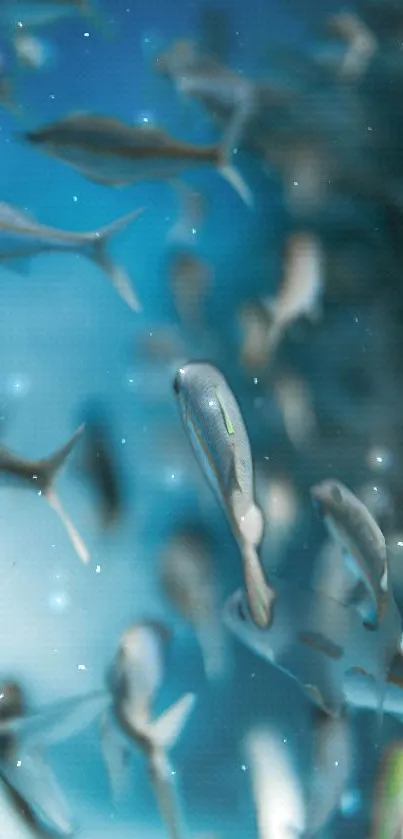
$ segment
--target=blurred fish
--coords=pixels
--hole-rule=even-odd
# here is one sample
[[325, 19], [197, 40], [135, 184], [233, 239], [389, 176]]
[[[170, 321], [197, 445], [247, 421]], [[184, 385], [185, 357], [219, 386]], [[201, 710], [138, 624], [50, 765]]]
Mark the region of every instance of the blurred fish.
[[340, 12], [333, 16], [329, 21], [328, 26], [330, 31], [340, 36], [347, 43], [347, 49], [339, 70], [340, 76], [344, 81], [356, 82], [360, 81], [366, 72], [368, 67], [378, 48], [377, 37], [358, 16], [350, 12]]
[[213, 165], [238, 193], [246, 205], [253, 203], [250, 191], [235, 168], [229, 162], [227, 147], [222, 144], [199, 146], [176, 139], [163, 130], [151, 125], [132, 126], [114, 118], [83, 112], [78, 112], [25, 134], [26, 140], [46, 153], [68, 163], [90, 180], [109, 186], [126, 186], [138, 181], [167, 179], [171, 180], [185, 170], [196, 166]]
[[29, 828], [29, 835], [42, 836], [70, 836], [73, 831], [69, 809], [51, 768], [43, 752], [46, 747], [69, 738], [85, 728], [103, 711], [110, 700], [104, 690], [54, 703], [35, 713], [27, 713], [24, 694], [16, 682], [7, 682], [1, 685], [0, 702], [0, 779], [2, 823], [4, 828], [6, 815], [14, 813], [23, 828]]
[[326, 825], [341, 803], [343, 793], [346, 789], [352, 770], [352, 750], [351, 737], [347, 720], [346, 713], [336, 719], [329, 717], [317, 709], [314, 713], [314, 749], [313, 774], [309, 789], [306, 814], [307, 829], [306, 836], [314, 836]]
[[[347, 706], [360, 709], [377, 710], [379, 701], [375, 688], [373, 680], [366, 674], [358, 669], [346, 673], [344, 684]], [[383, 706], [384, 713], [393, 716], [403, 723], [403, 656], [398, 652], [392, 661], [387, 678]]]
[[39, 460], [31, 460], [25, 459], [3, 447], [0, 447], [0, 480], [7, 485], [11, 485], [15, 482], [22, 486], [28, 486], [44, 497], [48, 503], [57, 514], [62, 523], [77, 554], [83, 563], [88, 563], [90, 558], [89, 553], [78, 532], [63, 507], [54, 486], [55, 479], [73, 450], [83, 431], [84, 426], [81, 426], [63, 446], [51, 455]]
[[203, 532], [194, 528], [182, 528], [169, 539], [162, 555], [161, 578], [164, 589], [168, 597], [178, 610], [193, 627], [201, 648], [206, 676], [210, 679], [220, 679], [228, 673], [228, 658], [217, 595], [217, 586], [214, 576], [208, 540]]
[[271, 625], [263, 630], [256, 627], [251, 615], [246, 595], [240, 590], [230, 597], [224, 607], [223, 616], [226, 626], [246, 647], [278, 668], [296, 681], [308, 697], [326, 713], [332, 716], [339, 716], [346, 701], [346, 674], [363, 674], [372, 679], [377, 698], [377, 711], [380, 707], [379, 696], [384, 702], [387, 678], [394, 656], [399, 652], [400, 644], [394, 636], [388, 622], [381, 622], [378, 629], [370, 632], [364, 626], [356, 609], [312, 589], [295, 584], [292, 580], [278, 580], [275, 585], [276, 601]]
[[194, 238], [200, 227], [206, 215], [206, 203], [201, 193], [189, 187], [189, 185], [178, 179], [174, 183], [179, 203], [179, 211], [177, 220], [170, 230], [167, 237], [168, 242], [177, 245], [188, 245], [194, 242]]
[[259, 505], [264, 516], [266, 537], [262, 553], [265, 568], [273, 568], [278, 569], [282, 562], [286, 547], [291, 538], [300, 513], [300, 504], [295, 488], [290, 478], [281, 474], [274, 475], [259, 467], [256, 471], [256, 491]]
[[244, 746], [246, 759], [251, 774], [252, 788], [255, 805], [259, 839], [288, 839], [292, 836], [302, 835], [306, 825], [305, 809], [300, 780], [290, 758], [289, 749], [280, 737], [268, 728], [253, 728], [246, 737]]
[[83, 416], [85, 429], [83, 437], [84, 449], [82, 470], [93, 486], [98, 497], [102, 527], [107, 528], [116, 523], [122, 516], [124, 509], [124, 503], [120, 472], [111, 438], [109, 426], [101, 406], [94, 401], [86, 406]]
[[243, 571], [253, 617], [258, 626], [267, 626], [270, 620], [272, 603], [275, 595], [265, 579], [256, 550], [263, 538], [263, 516], [254, 499], [252, 454], [248, 437], [238, 405], [222, 374], [212, 365], [205, 363], [189, 363], [179, 369], [174, 380], [173, 389], [177, 399], [184, 427], [202, 470], [225, 511], [240, 548], [243, 562]]
[[211, 283], [212, 271], [208, 264], [190, 250], [182, 248], [175, 250], [171, 256], [168, 268], [169, 284], [173, 294], [176, 308], [180, 317], [184, 324], [195, 327], [200, 324], [203, 301]]
[[314, 439], [318, 433], [318, 427], [311, 393], [308, 382], [294, 374], [284, 373], [279, 375], [274, 384], [274, 392], [277, 403], [281, 411], [286, 432], [291, 444], [297, 449], [301, 449]]
[[165, 647], [170, 635], [165, 627], [153, 621], [133, 624], [123, 634], [109, 676], [109, 683], [112, 694], [114, 717], [120, 728], [120, 735], [106, 720], [103, 729], [103, 751], [113, 787], [115, 791], [121, 786], [124, 763], [124, 753], [127, 749], [127, 740], [140, 748], [144, 754], [161, 815], [171, 839], [179, 839], [182, 835], [180, 812], [176, 797], [172, 770], [167, 752], [174, 745], [186, 722], [195, 702], [195, 695], [188, 692], [155, 720], [151, 720], [153, 699], [163, 683]]
[[388, 567], [386, 545], [383, 534], [365, 505], [349, 490], [337, 480], [328, 480], [311, 488], [311, 494], [319, 513], [323, 519], [329, 533], [342, 548], [347, 560], [351, 565], [357, 579], [365, 588], [366, 594], [361, 595], [357, 608], [369, 628], [376, 628], [383, 617], [389, 601], [393, 597], [388, 586]]
[[308, 233], [297, 233], [290, 236], [287, 243], [283, 280], [275, 299], [266, 298], [262, 301], [272, 321], [269, 330], [269, 348], [272, 354], [286, 331], [293, 322], [302, 317], [306, 317], [316, 324], [321, 315], [321, 305], [320, 301], [323, 290], [324, 276], [323, 255], [320, 243], [315, 235]]
[[370, 834], [371, 839], [401, 839], [403, 824], [403, 799], [402, 795], [403, 785], [403, 741], [399, 740], [389, 745], [381, 759], [374, 796], [375, 803]]
[[79, 253], [92, 261], [103, 270], [122, 299], [136, 312], [141, 308], [125, 271], [115, 264], [107, 252], [107, 246], [111, 238], [122, 230], [142, 212], [141, 210], [133, 211], [99, 230], [85, 233], [68, 232], [39, 224], [34, 218], [4, 202], [0, 202], [0, 261], [11, 269], [24, 270], [26, 260], [40, 253], [58, 251]]
[[61, 19], [77, 15], [81, 15], [96, 23], [100, 20], [96, 10], [92, 5], [90, 0], [2, 0], [0, 11], [0, 23], [4, 26], [17, 27], [40, 27], [55, 23]]
[[37, 71], [49, 66], [53, 62], [55, 54], [54, 50], [50, 44], [43, 39], [31, 34], [23, 29], [17, 29], [13, 41], [14, 52], [19, 65], [29, 70]]
[[252, 370], [256, 371], [267, 366], [269, 358], [269, 350], [268, 327], [270, 321], [263, 306], [254, 302], [245, 304], [238, 310], [238, 318], [242, 335], [240, 349], [240, 361], [243, 368], [248, 372]]

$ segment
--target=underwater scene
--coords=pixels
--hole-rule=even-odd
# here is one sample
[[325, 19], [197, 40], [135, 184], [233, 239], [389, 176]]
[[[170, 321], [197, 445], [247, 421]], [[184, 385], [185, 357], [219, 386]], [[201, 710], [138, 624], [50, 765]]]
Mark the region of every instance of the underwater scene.
[[403, 0], [31, 0], [0, 0], [0, 548], [0, 839], [68, 836], [95, 839], [403, 839]]

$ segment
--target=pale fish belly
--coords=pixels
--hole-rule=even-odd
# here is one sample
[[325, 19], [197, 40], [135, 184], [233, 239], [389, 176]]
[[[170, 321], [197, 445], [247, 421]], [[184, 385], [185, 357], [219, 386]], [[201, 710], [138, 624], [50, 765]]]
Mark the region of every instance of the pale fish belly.
[[107, 185], [124, 186], [138, 181], [168, 179], [175, 177], [183, 170], [196, 164], [191, 160], [171, 159], [162, 156], [144, 159], [129, 159], [113, 154], [104, 152], [101, 148], [97, 151], [87, 151], [79, 147], [54, 147], [51, 152], [56, 157], [70, 164], [86, 177], [97, 182]]

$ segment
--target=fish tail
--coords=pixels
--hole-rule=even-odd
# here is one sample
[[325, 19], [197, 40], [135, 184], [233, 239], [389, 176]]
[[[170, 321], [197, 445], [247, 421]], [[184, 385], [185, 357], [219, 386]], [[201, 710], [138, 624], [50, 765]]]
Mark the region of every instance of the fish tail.
[[180, 808], [177, 796], [176, 787], [173, 779], [174, 775], [170, 762], [164, 750], [157, 748], [153, 748], [150, 753], [149, 758], [149, 772], [159, 811], [163, 822], [166, 828], [170, 839], [182, 839], [183, 835], [183, 828]]
[[46, 492], [46, 497], [49, 504], [56, 513], [64, 526], [71, 543], [77, 555], [84, 564], [88, 564], [90, 557], [89, 552], [83, 540], [72, 521], [65, 510], [56, 492], [52, 488]]
[[186, 693], [169, 708], [159, 716], [157, 720], [152, 723], [150, 731], [150, 740], [156, 750], [169, 750], [174, 744], [178, 738], [193, 708], [196, 698], [194, 693]]
[[51, 455], [47, 458], [43, 458], [39, 463], [39, 470], [41, 477], [41, 481], [46, 491], [52, 487], [56, 476], [63, 466], [75, 447], [78, 440], [81, 436], [84, 430], [84, 424], [81, 424], [76, 430], [66, 443]]
[[248, 96], [242, 102], [236, 110], [232, 119], [229, 124], [228, 128], [224, 134], [218, 148], [218, 169], [221, 174], [238, 194], [245, 205], [252, 209], [254, 203], [253, 197], [251, 191], [239, 172], [231, 162], [233, 152], [240, 140], [247, 121], [251, 115], [254, 107], [254, 102]]
[[110, 224], [102, 228], [92, 235], [90, 257], [105, 273], [120, 296], [132, 310], [137, 312], [141, 310], [141, 305], [132, 287], [128, 276], [125, 270], [116, 264], [107, 252], [107, 247], [110, 240], [113, 236], [121, 231], [144, 211], [141, 209], [132, 212], [116, 220]]
[[241, 540], [240, 547], [242, 556], [245, 584], [247, 592], [250, 611], [253, 619], [257, 626], [265, 628], [271, 623], [273, 602], [276, 596], [274, 591], [267, 583], [255, 547], [249, 542]]

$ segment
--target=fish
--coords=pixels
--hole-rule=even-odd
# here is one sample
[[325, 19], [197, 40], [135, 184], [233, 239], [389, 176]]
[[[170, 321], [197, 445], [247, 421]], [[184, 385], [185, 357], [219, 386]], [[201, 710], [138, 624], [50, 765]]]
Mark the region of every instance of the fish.
[[190, 526], [186, 526], [177, 531], [168, 539], [161, 558], [161, 580], [162, 586], [169, 600], [194, 629], [201, 649], [205, 672], [208, 679], [214, 680], [223, 678], [228, 672], [228, 656], [217, 597], [217, 587], [213, 571], [208, 538], [200, 529]]
[[277, 568], [281, 565], [287, 546], [290, 542], [300, 515], [300, 508], [299, 499], [295, 487], [289, 478], [281, 473], [276, 474], [258, 466], [256, 473], [256, 487], [258, 502], [264, 516], [267, 547], [267, 554], [263, 545], [262, 552], [266, 565]]
[[356, 15], [350, 12], [341, 12], [332, 16], [328, 22], [329, 31], [340, 36], [346, 42], [347, 48], [339, 69], [339, 74], [342, 80], [352, 82], [358, 82], [362, 79], [378, 49], [378, 41], [375, 35], [363, 21]]
[[[354, 668], [346, 673], [344, 684], [347, 705], [351, 708], [366, 710], [377, 710], [378, 700], [373, 681], [361, 668]], [[393, 659], [387, 676], [383, 707], [384, 714], [391, 715], [403, 723], [403, 657], [401, 652], [397, 652]]]
[[385, 539], [382, 532], [365, 505], [346, 487], [341, 482], [334, 480], [327, 480], [311, 488], [311, 496], [320, 516], [323, 520], [330, 536], [341, 546], [356, 577], [365, 587], [365, 596], [357, 607], [366, 625], [370, 628], [377, 628], [392, 597], [388, 584], [388, 563]]
[[265, 368], [268, 364], [269, 356], [268, 328], [270, 321], [263, 306], [256, 302], [251, 302], [242, 305], [238, 310], [237, 317], [241, 333], [240, 350], [240, 363], [247, 373], [251, 371], [258, 371]]
[[23, 137], [29, 144], [54, 157], [67, 163], [91, 181], [108, 186], [124, 187], [139, 181], [172, 180], [187, 169], [207, 165], [213, 165], [236, 191], [247, 206], [253, 205], [251, 193], [238, 172], [229, 162], [228, 148], [222, 144], [199, 146], [176, 139], [163, 129], [150, 125], [131, 125], [112, 117], [86, 112], [70, 113], [60, 120], [25, 133]]
[[299, 450], [307, 446], [308, 442], [314, 440], [319, 431], [311, 392], [308, 383], [298, 375], [290, 373], [284, 373], [277, 378], [273, 386], [275, 398], [282, 414], [284, 426], [288, 437], [295, 449]]
[[150, 778], [161, 816], [171, 839], [179, 839], [182, 835], [181, 815], [175, 789], [168, 751], [173, 746], [186, 723], [197, 699], [193, 693], [186, 693], [155, 720], [152, 719], [152, 703], [163, 682], [165, 650], [171, 634], [164, 625], [152, 620], [135, 623], [124, 631], [108, 676], [109, 689], [112, 697], [112, 720], [105, 719], [102, 732], [102, 747], [112, 786], [115, 791], [121, 786], [121, 774], [126, 762], [124, 756], [129, 746], [137, 746], [143, 753], [147, 763]]
[[106, 275], [119, 295], [133, 311], [139, 311], [141, 307], [137, 297], [132, 288], [126, 272], [117, 265], [107, 253], [107, 246], [112, 237], [124, 229], [142, 213], [142, 209], [131, 212], [106, 226], [94, 231], [83, 233], [70, 232], [42, 225], [26, 213], [4, 202], [0, 202], [0, 262], [11, 269], [20, 270], [30, 257], [47, 252], [69, 252], [81, 254], [95, 263]]
[[343, 794], [348, 786], [353, 768], [352, 761], [352, 748], [351, 735], [346, 713], [335, 719], [318, 710], [313, 710], [314, 728], [314, 749], [313, 770], [309, 785], [306, 809], [306, 817], [307, 829], [304, 837], [315, 836], [329, 821], [341, 804]]
[[180, 368], [174, 379], [173, 388], [184, 427], [197, 460], [206, 478], [223, 508], [239, 546], [243, 563], [243, 571], [253, 617], [258, 625], [264, 627], [269, 623], [275, 594], [265, 579], [257, 553], [257, 549], [263, 538], [263, 516], [254, 499], [253, 465], [249, 439], [238, 404], [223, 375], [213, 366], [207, 363], [191, 362]]
[[351, 672], [364, 675], [371, 680], [379, 711], [381, 697], [383, 704], [388, 690], [387, 681], [394, 657], [400, 652], [401, 634], [393, 634], [394, 627], [387, 621], [382, 622], [377, 629], [369, 633], [364, 626], [360, 615], [352, 605], [347, 605], [291, 579], [279, 579], [275, 580], [276, 604], [271, 625], [263, 630], [255, 626], [250, 610], [246, 593], [240, 589], [226, 601], [223, 611], [223, 620], [228, 629], [242, 644], [292, 679], [312, 702], [328, 715], [335, 717], [340, 716], [348, 699], [346, 684], [350, 682]]
[[99, 500], [100, 516], [102, 527], [108, 528], [118, 522], [122, 517], [125, 507], [120, 470], [116, 458], [106, 416], [101, 406], [96, 402], [90, 402], [85, 408], [83, 413], [85, 432], [83, 436], [84, 452], [80, 471], [91, 483]]
[[52, 64], [55, 57], [55, 51], [51, 44], [43, 39], [23, 30], [17, 29], [14, 36], [12, 44], [15, 56], [19, 65], [28, 70], [38, 71]]
[[181, 248], [174, 251], [171, 256], [168, 268], [169, 284], [173, 294], [175, 305], [182, 322], [193, 327], [197, 326], [200, 322], [202, 304], [211, 284], [212, 272], [208, 263], [203, 260], [189, 249]]
[[253, 797], [255, 806], [259, 839], [288, 839], [292, 836], [302, 836], [306, 826], [306, 809], [301, 784], [290, 754], [290, 748], [281, 737], [267, 726], [255, 727], [249, 731], [244, 739], [243, 748], [247, 765], [250, 773]]
[[28, 712], [25, 693], [17, 682], [8, 681], [0, 685], [0, 795], [3, 825], [5, 817], [18, 822], [18, 832], [9, 834], [20, 836], [20, 829], [25, 834], [43, 837], [54, 836], [70, 836], [74, 829], [68, 805], [46, 757], [45, 750], [49, 745], [61, 742], [80, 732], [105, 711], [111, 698], [102, 690], [55, 702], [35, 712]]
[[315, 325], [321, 317], [321, 300], [324, 284], [324, 258], [320, 241], [314, 234], [301, 231], [290, 236], [287, 241], [282, 282], [275, 298], [263, 297], [262, 302], [271, 321], [268, 334], [268, 346], [269, 352], [273, 353], [288, 329], [294, 322], [302, 317], [308, 318]]
[[29, 487], [38, 494], [43, 496], [52, 509], [56, 512], [66, 531], [71, 543], [82, 562], [87, 564], [90, 558], [89, 551], [65, 510], [54, 487], [55, 479], [74, 449], [84, 430], [84, 426], [80, 426], [63, 446], [48, 456], [37, 460], [26, 459], [2, 446], [0, 448], [0, 481], [7, 485], [15, 483], [22, 487]]
[[13, 27], [33, 28], [47, 26], [65, 18], [78, 15], [85, 17], [95, 23], [99, 22], [99, 15], [89, 0], [2, 0], [0, 12], [0, 23], [4, 26]]

